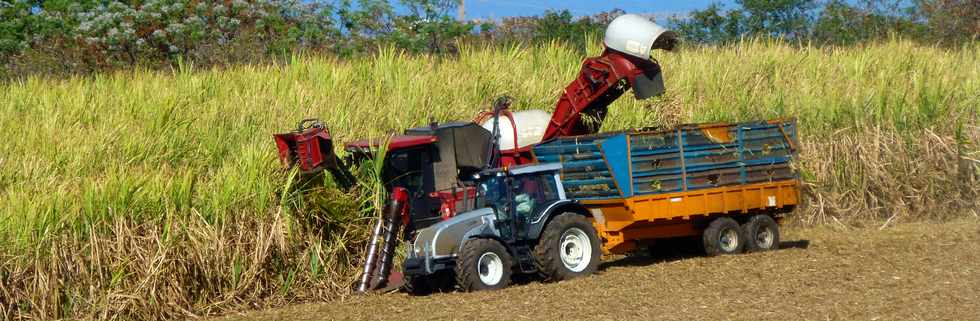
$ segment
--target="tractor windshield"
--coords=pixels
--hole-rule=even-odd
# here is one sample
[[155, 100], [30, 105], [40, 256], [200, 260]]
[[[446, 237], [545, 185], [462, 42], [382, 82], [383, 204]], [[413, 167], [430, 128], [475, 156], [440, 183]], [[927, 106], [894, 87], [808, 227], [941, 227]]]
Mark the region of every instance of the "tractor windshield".
[[505, 179], [505, 176], [490, 176], [480, 181], [478, 187], [478, 207], [491, 207], [499, 211], [504, 209], [508, 202], [508, 198]]

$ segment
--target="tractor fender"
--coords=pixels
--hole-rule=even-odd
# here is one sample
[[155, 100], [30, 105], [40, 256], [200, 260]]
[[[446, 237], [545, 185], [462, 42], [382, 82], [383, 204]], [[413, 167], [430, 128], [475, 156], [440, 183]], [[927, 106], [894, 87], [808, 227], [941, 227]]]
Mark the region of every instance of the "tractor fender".
[[588, 217], [592, 216], [590, 211], [576, 201], [572, 200], [558, 200], [547, 207], [535, 218], [529, 222], [528, 231], [528, 238], [534, 240], [538, 239], [543, 230], [553, 217], [567, 212], [570, 213], [574, 213]]
[[494, 216], [493, 210], [489, 208], [483, 208], [456, 215], [449, 219], [420, 230], [416, 234], [411, 255], [431, 259], [447, 258], [455, 256], [464, 240], [471, 236], [486, 233], [493, 233], [492, 223]]
[[459, 243], [452, 254], [457, 255], [459, 251], [467, 241], [478, 238], [493, 239], [502, 242], [500, 234], [494, 224], [494, 217], [492, 216], [482, 216], [487, 218], [479, 225], [471, 228], [463, 234], [463, 236], [459, 241]]

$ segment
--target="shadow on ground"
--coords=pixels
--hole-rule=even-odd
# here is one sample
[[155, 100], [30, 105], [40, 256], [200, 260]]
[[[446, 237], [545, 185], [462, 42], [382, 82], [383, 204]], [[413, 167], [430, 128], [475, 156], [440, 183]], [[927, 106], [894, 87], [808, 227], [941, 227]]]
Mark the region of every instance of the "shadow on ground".
[[[616, 259], [604, 261], [598, 268], [599, 273], [613, 267], [620, 267], [643, 266], [676, 261], [704, 256], [705, 254], [699, 239], [682, 238], [657, 241], [657, 243], [651, 244], [636, 252]], [[809, 240], [781, 241], [778, 250], [797, 249], [808, 249], [810, 242]]]
[[[704, 252], [699, 238], [680, 238], [659, 240], [655, 243], [648, 245], [643, 249], [631, 254], [603, 261], [598, 268], [597, 274], [601, 274], [606, 270], [613, 267], [627, 267], [644, 266], [687, 259], [704, 256]], [[542, 282], [543, 280], [538, 274], [513, 273], [511, 280], [511, 286], [528, 284], [534, 282]], [[780, 241], [779, 250], [796, 249], [808, 249], [810, 240]], [[432, 293], [456, 292], [452, 282], [452, 275], [446, 275]]]

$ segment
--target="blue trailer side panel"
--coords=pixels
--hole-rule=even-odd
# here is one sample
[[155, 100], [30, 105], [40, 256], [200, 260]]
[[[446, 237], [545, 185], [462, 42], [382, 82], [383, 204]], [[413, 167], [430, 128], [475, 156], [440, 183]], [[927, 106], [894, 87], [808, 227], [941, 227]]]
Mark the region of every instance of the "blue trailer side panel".
[[682, 125], [672, 130], [625, 132], [562, 138], [542, 143], [533, 148], [539, 162], [561, 162], [564, 166], [562, 177], [570, 197], [582, 199], [604, 199], [651, 194], [676, 192], [733, 185], [778, 181], [798, 177], [790, 164], [796, 155], [798, 140], [795, 120], [774, 120], [729, 124]]

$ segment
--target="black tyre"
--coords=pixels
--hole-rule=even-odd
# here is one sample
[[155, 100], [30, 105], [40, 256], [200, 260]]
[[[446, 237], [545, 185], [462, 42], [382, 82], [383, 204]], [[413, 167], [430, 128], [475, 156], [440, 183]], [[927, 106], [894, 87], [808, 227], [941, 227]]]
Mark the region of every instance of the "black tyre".
[[455, 276], [456, 284], [460, 290], [468, 292], [475, 291], [500, 289], [509, 285], [511, 278], [513, 263], [512, 257], [501, 243], [492, 239], [473, 239], [466, 242], [460, 252], [455, 269]]
[[431, 294], [434, 290], [434, 288], [430, 282], [429, 278], [424, 276], [405, 276], [405, 282], [403, 288], [407, 293], [418, 296]]
[[712, 256], [741, 253], [743, 251], [745, 238], [739, 225], [735, 220], [727, 217], [721, 217], [713, 220], [703, 232], [702, 239], [705, 252], [707, 256]]
[[545, 228], [534, 250], [534, 262], [539, 272], [546, 281], [560, 281], [589, 275], [595, 272], [601, 258], [601, 244], [594, 228], [590, 221], [584, 216], [573, 213], [563, 213], [553, 218]]
[[760, 214], [751, 217], [747, 222], [742, 225], [743, 233], [745, 236], [745, 250], [748, 252], [756, 252], [773, 250], [778, 249], [780, 240], [780, 234], [777, 222], [769, 215]]
[[452, 290], [454, 283], [454, 279], [451, 271], [440, 271], [430, 275], [424, 276], [420, 275], [414, 276], [405, 276], [405, 282], [402, 288], [408, 293], [414, 295], [426, 295], [438, 292], [446, 292]]

